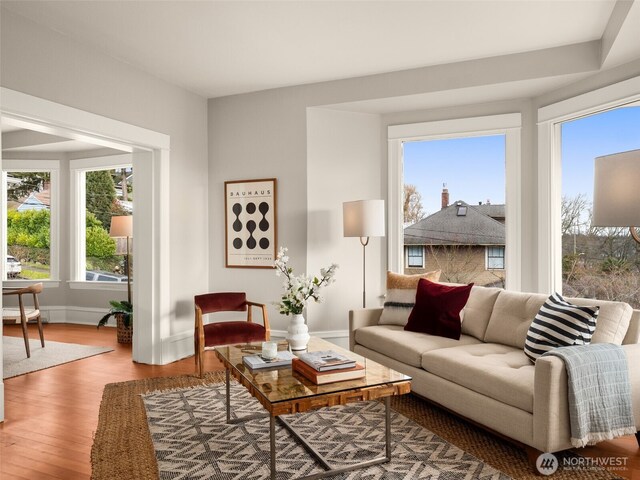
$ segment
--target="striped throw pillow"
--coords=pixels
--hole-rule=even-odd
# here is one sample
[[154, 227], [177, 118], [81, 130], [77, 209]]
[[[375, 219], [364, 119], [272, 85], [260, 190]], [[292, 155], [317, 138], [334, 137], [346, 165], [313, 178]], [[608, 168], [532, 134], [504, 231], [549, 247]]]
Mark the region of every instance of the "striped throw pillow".
[[384, 325], [396, 325], [405, 326], [409, 316], [415, 304], [416, 294], [418, 283], [421, 278], [435, 282], [439, 281], [441, 270], [435, 270], [423, 274], [409, 275], [398, 274], [393, 272], [387, 272], [387, 292], [385, 298], [383, 311], [379, 320], [379, 324]]
[[578, 306], [565, 301], [559, 294], [554, 293], [547, 299], [530, 325], [525, 341], [524, 352], [533, 363], [543, 354], [557, 347], [577, 345], [589, 345], [594, 332], [599, 311], [599, 306]]

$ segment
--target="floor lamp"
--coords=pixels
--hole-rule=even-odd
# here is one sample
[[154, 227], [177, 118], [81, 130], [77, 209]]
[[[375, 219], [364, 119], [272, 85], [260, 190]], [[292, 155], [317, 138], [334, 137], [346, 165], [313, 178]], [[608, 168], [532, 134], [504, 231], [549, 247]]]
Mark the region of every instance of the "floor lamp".
[[130, 275], [130, 239], [132, 236], [132, 216], [113, 216], [111, 219], [110, 232], [110, 236], [114, 238], [125, 237], [126, 240], [125, 266], [127, 277], [127, 283], [128, 301], [131, 306], [132, 302]]
[[366, 308], [366, 246], [368, 245], [370, 237], [383, 237], [385, 234], [385, 223], [384, 200], [361, 200], [343, 203], [343, 219], [344, 237], [359, 237], [363, 248], [363, 308]]
[[631, 235], [636, 242], [640, 244], [640, 237], [635, 227], [640, 227], [640, 149], [598, 157], [595, 160], [593, 210], [592, 226], [609, 227], [629, 227]]

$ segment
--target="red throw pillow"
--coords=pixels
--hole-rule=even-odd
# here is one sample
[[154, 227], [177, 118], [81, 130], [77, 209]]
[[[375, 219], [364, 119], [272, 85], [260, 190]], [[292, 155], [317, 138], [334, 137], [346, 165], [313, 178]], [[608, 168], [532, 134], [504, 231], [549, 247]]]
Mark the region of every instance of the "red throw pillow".
[[435, 283], [425, 279], [420, 279], [417, 288], [415, 305], [412, 310], [404, 330], [429, 334], [459, 340], [461, 333], [461, 324], [460, 313], [467, 302], [473, 283], [465, 286], [449, 286]]

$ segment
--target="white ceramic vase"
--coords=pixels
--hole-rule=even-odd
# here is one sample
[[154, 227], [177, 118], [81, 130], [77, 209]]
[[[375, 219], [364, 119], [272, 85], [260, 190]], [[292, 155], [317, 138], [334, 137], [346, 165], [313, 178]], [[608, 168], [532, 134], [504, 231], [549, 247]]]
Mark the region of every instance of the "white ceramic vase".
[[304, 316], [301, 314], [293, 314], [287, 331], [287, 335], [286, 339], [290, 346], [291, 350], [297, 351], [306, 350], [310, 337], [308, 333], [308, 328], [305, 322]]

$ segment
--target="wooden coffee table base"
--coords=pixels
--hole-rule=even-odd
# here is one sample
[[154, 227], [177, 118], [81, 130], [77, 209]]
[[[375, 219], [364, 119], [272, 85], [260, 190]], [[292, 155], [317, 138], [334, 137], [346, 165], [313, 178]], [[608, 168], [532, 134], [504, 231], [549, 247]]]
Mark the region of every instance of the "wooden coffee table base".
[[369, 460], [349, 465], [344, 467], [334, 468], [324, 456], [311, 446], [296, 430], [292, 425], [279, 415], [273, 413], [249, 415], [241, 418], [231, 418], [230, 380], [230, 372], [228, 368], [226, 370], [226, 419], [228, 424], [232, 424], [241, 423], [255, 419], [269, 417], [270, 421], [270, 463], [271, 479], [275, 480], [277, 475], [276, 462], [276, 437], [275, 426], [277, 421], [290, 432], [294, 437], [325, 469], [326, 471], [298, 478], [301, 480], [310, 480], [319, 479], [330, 475], [334, 475], [388, 462], [391, 460], [391, 430], [390, 407], [390, 396], [384, 396], [385, 412], [385, 455]]

